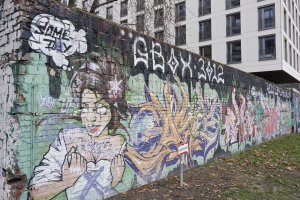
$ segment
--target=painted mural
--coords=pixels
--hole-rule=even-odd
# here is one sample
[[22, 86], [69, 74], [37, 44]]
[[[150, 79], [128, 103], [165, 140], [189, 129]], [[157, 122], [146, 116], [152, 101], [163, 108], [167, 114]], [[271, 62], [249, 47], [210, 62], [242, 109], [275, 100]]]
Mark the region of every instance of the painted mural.
[[[87, 61], [76, 71], [71, 79], [70, 86], [74, 86], [73, 94], [79, 96], [80, 102], [80, 115], [82, 126], [69, 129], [64, 129], [59, 132], [57, 137], [52, 143], [40, 163], [35, 169], [29, 185], [31, 189], [31, 197], [35, 199], [38, 198], [51, 198], [62, 191], [66, 191], [68, 199], [81, 199], [92, 198], [96, 196], [103, 197], [110, 195], [114, 191], [114, 187], [121, 180], [125, 165], [123, 152], [126, 144], [124, 138], [119, 135], [110, 135], [108, 130], [113, 130], [112, 133], [121, 126], [120, 119], [126, 115], [121, 112], [127, 111], [121, 108], [126, 108], [126, 103], [124, 100], [124, 91], [123, 76], [117, 63], [109, 56], [103, 57], [94, 52], [94, 60]], [[55, 188], [49, 195], [48, 187]]]
[[[34, 199], [45, 198], [54, 198], [59, 194], [64, 193], [67, 199], [91, 199], [95, 197], [102, 198], [113, 195], [125, 188], [143, 184], [165, 177], [175, 172], [179, 166], [178, 147], [183, 144], [188, 144], [188, 153], [184, 155], [184, 162], [186, 166], [193, 167], [206, 162], [220, 152], [216, 151], [219, 145], [224, 152], [244, 149], [248, 145], [256, 144], [265, 139], [269, 139], [280, 133], [281, 124], [288, 125], [288, 121], [282, 124], [280, 120], [280, 114], [283, 120], [289, 120], [282, 112], [287, 111], [291, 108], [285, 106], [283, 102], [279, 104], [280, 98], [288, 98], [288, 93], [277, 92], [278, 88], [267, 85], [267, 93], [265, 94], [254, 86], [249, 90], [241, 88], [237, 85], [231, 88], [227, 88], [225, 94], [220, 94], [218, 86], [225, 84], [224, 65], [193, 57], [191, 53], [185, 54], [180, 50], [169, 48], [169, 54], [163, 54], [164, 49], [160, 43], [152, 41], [150, 46], [144, 37], [128, 32], [128, 37], [132, 40], [133, 62], [131, 67], [129, 59], [113, 48], [109, 51], [105, 51], [105, 46], [110, 44], [103, 42], [99, 44], [100, 48], [93, 50], [77, 63], [71, 62], [65, 62], [63, 69], [68, 74], [66, 90], [69, 96], [56, 98], [40, 95], [40, 105], [51, 111], [61, 99], [69, 99], [74, 111], [64, 109], [63, 103], [58, 110], [64, 116], [55, 116], [64, 120], [72, 117], [77, 119], [73, 125], [59, 130], [47, 139], [52, 139], [49, 146], [34, 169], [29, 182], [30, 197]], [[42, 15], [34, 18], [32, 25], [33, 35], [47, 33], [48, 29], [58, 30], [64, 20], [60, 20], [50, 15]], [[63, 54], [62, 50], [43, 37], [34, 43], [47, 48], [47, 52], [41, 49], [41, 53], [51, 57], [57, 67], [61, 69], [60, 57], [52, 55]], [[65, 38], [69, 38], [70, 31], [63, 31]], [[119, 34], [126, 37], [126, 30], [121, 30]], [[125, 182], [124, 177], [133, 181], [129, 184]], [[221, 100], [228, 100], [228, 105], [224, 104]], [[31, 40], [29, 40], [32, 48], [36, 49]], [[85, 45], [80, 52], [84, 53], [86, 49]], [[48, 121], [42, 119], [41, 126]], [[49, 192], [48, 187], [55, 188]], [[43, 25], [37, 21], [43, 20]], [[70, 26], [70, 21], [64, 25]], [[271, 94], [275, 98], [268, 98]], [[36, 29], [38, 22], [40, 28]]]
[[76, 52], [81, 53], [85, 53], [87, 50], [86, 37], [85, 39], [86, 32], [81, 29], [77, 32], [75, 31], [75, 27], [70, 21], [66, 20], [61, 20], [51, 15], [47, 14], [41, 14], [34, 18], [31, 24], [31, 31], [32, 35], [29, 39], [29, 44], [31, 48], [37, 50], [41, 50], [45, 55], [50, 56], [58, 67], [61, 67], [65, 70], [71, 70], [71, 67], [68, 68], [69, 61], [65, 57], [72, 55]]
[[[9, 125], [20, 132], [11, 131], [10, 136], [21, 135], [18, 145], [13, 145], [13, 152], [20, 152], [14, 156], [22, 173], [28, 177], [28, 188], [22, 194], [21, 199], [102, 199], [177, 173], [179, 169], [180, 159], [178, 152], [179, 145], [188, 145], [188, 153], [182, 155], [184, 164], [189, 168], [204, 164], [221, 155], [243, 150], [247, 148], [291, 131], [292, 121], [291, 92], [287, 90], [222, 64], [186, 51], [97, 18], [78, 13], [72, 18], [70, 13], [64, 17], [53, 11], [32, 15], [26, 45], [30, 47], [28, 54], [30, 58], [28, 62], [20, 62], [18, 66], [19, 74], [15, 72], [14, 76], [22, 85], [18, 85], [18, 90], [22, 95], [23, 104], [14, 105], [15, 96], [6, 94], [7, 98], [0, 98], [0, 106], [5, 104], [8, 111], [14, 106], [16, 114], [20, 115], [18, 126]], [[5, 75], [0, 70], [0, 83], [4, 81], [9, 91], [13, 90], [13, 77]], [[1, 127], [3, 117], [5, 113], [0, 112]], [[3, 163], [6, 167], [13, 164]]]

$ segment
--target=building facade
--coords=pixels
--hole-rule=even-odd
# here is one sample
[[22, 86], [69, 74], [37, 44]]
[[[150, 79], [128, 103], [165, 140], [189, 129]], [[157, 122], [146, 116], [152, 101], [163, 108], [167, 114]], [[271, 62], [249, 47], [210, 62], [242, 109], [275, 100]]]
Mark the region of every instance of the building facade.
[[[88, 11], [93, 12], [97, 15], [122, 24], [156, 38], [194, 52], [222, 63], [224, 63], [239, 69], [262, 77], [276, 83], [295, 82], [300, 81], [299, 47], [300, 37], [300, 5], [299, 0], [225, 0], [221, 1], [203, 0], [195, 0], [191, 1], [181, 0], [105, 0], [93, 1], [89, 0], [79, 4], [75, 1], [74, 5], [78, 7], [85, 7]], [[69, 0], [64, 2], [70, 4]]]

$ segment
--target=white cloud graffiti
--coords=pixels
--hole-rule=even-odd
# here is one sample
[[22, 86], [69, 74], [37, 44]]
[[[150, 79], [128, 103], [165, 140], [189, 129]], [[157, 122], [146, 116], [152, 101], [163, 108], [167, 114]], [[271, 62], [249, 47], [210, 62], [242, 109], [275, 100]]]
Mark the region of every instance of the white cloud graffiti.
[[77, 51], [79, 53], [85, 53], [87, 50], [87, 44], [85, 36], [86, 32], [81, 29], [77, 32], [74, 26], [70, 21], [66, 20], [61, 20], [51, 15], [47, 14], [42, 14], [35, 17], [32, 22], [31, 27], [31, 31], [32, 35], [29, 40], [29, 44], [31, 48], [37, 50], [41, 50], [45, 54], [52, 57], [53, 60], [56, 65], [63, 68], [65, 71], [66, 69], [70, 70], [69, 62], [65, 57], [72, 55]]

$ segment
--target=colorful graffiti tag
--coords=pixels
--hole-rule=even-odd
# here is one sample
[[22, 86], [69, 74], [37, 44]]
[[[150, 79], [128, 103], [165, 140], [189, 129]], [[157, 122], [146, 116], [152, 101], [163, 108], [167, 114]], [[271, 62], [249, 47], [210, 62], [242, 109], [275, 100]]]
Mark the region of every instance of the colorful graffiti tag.
[[189, 153], [185, 159], [185, 163], [189, 166], [194, 166], [194, 158], [200, 156], [206, 157], [208, 149], [217, 143], [217, 132], [219, 127], [220, 103], [218, 99], [213, 99], [211, 103], [202, 99], [200, 94], [196, 95], [200, 97], [197, 103], [191, 104], [190, 105], [188, 95], [180, 81], [176, 79], [180, 92], [176, 93], [175, 90], [168, 81], [164, 83], [163, 92], [165, 96], [162, 103], [155, 93], [151, 91], [145, 85], [145, 98], [147, 101], [131, 108], [134, 112], [135, 118], [133, 127], [144, 122], [145, 118], [149, 118], [152, 127], [148, 127], [140, 132], [137, 133], [138, 137], [133, 140], [131, 145], [127, 146], [127, 150], [126, 155], [129, 161], [128, 164], [139, 174], [144, 178], [148, 178], [149, 174], [155, 178], [159, 178], [164, 168], [177, 163], [179, 159], [177, 149], [180, 144], [188, 144], [189, 148]]

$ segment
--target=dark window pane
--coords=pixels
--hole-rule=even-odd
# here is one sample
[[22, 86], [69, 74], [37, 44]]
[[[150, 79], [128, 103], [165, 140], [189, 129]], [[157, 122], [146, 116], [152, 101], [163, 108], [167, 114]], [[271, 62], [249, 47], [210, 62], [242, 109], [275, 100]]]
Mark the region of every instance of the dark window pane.
[[111, 20], [113, 19], [113, 7], [109, 7], [107, 8], [106, 19]]
[[241, 41], [233, 41], [235, 42], [231, 42], [227, 43], [227, 62], [230, 63], [241, 62]]
[[227, 36], [239, 34], [241, 33], [240, 15], [240, 14], [241, 13], [237, 13], [229, 15], [227, 17]]
[[291, 19], [289, 19], [289, 37], [291, 40], [291, 31], [292, 33], [291, 26], [292, 26], [291, 23]]
[[128, 14], [128, 1], [123, 1], [125, 2], [121, 2], [121, 14], [120, 12], [121, 17], [127, 16]]
[[175, 5], [175, 18], [176, 22], [183, 21], [184, 21], [186, 17], [185, 6], [185, 2], [181, 2], [183, 3], [179, 3]]
[[287, 47], [287, 39], [285, 39], [284, 42], [284, 54], [285, 58], [284, 56], [286, 62], [288, 62], [288, 58]]
[[127, 25], [128, 24], [128, 20], [122, 20], [120, 23], [124, 25]]
[[289, 47], [289, 64], [292, 65], [292, 48], [290, 44]]
[[162, 9], [157, 10], [155, 11], [155, 15], [154, 26], [155, 28], [164, 26], [164, 10]]
[[211, 0], [199, 0], [199, 16], [209, 14], [211, 13]]
[[211, 39], [211, 20], [205, 20], [207, 21], [203, 21], [199, 22], [199, 41]]
[[137, 0], [137, 10], [136, 8], [137, 12], [141, 11], [145, 9], [145, 0]]
[[175, 44], [178, 45], [182, 45], [186, 43], [186, 27], [184, 26], [178, 26], [180, 27], [176, 27], [175, 30]]
[[275, 38], [275, 37], [276, 36], [272, 35], [270, 36], [264, 36], [259, 38], [259, 58], [262, 59], [272, 59], [276, 58]]
[[228, 9], [240, 6], [240, 0], [226, 0], [226, 9]]
[[[260, 31], [262, 29], [274, 28], [275, 26], [275, 9], [274, 5], [270, 5], [272, 6], [263, 7], [258, 9], [259, 17], [259, 27]], [[286, 13], [284, 17], [286, 21]]]
[[154, 0], [154, 4], [155, 6], [160, 5], [164, 3], [164, 0]]
[[161, 41], [165, 40], [164, 39], [164, 31], [157, 31], [159, 32], [155, 32], [155, 38]]
[[287, 14], [285, 10], [284, 11], [284, 23], [283, 21], [284, 25], [284, 30], [286, 34], [287, 32]]
[[211, 59], [212, 57], [212, 52], [211, 45], [209, 45], [205, 46], [199, 47], [200, 55], [204, 57], [209, 58]]
[[144, 31], [144, 15], [139, 15], [138, 17], [137, 15], [136, 22], [137, 20], [136, 29], [137, 31], [142, 32]]

